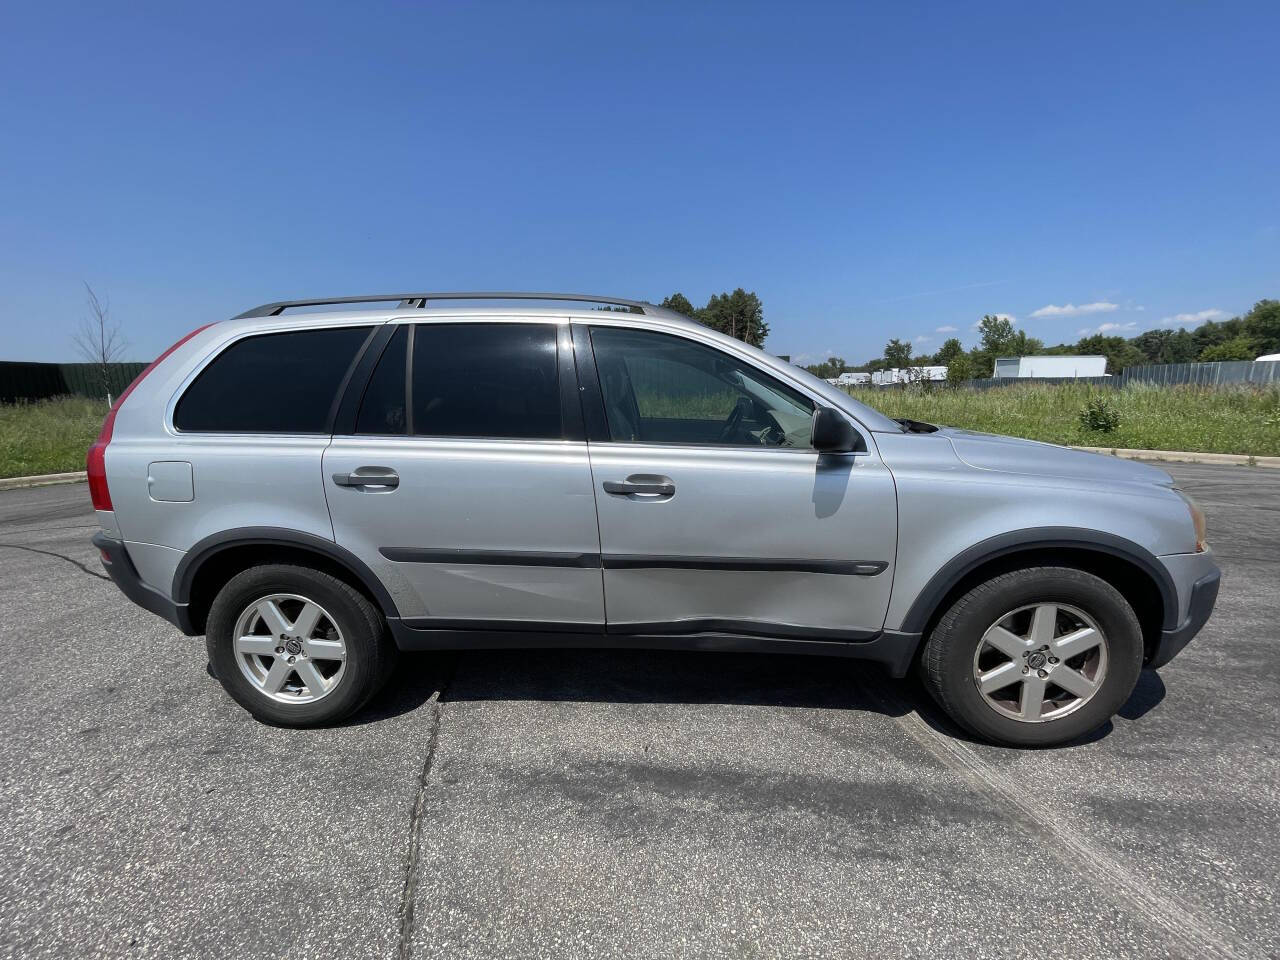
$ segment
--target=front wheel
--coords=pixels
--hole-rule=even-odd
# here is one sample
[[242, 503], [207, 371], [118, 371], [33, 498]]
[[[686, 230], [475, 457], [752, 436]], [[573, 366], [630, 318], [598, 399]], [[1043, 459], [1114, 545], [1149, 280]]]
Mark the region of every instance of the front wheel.
[[995, 742], [1020, 746], [1050, 746], [1077, 738], [1103, 725], [1130, 696], [1140, 673], [1143, 650], [1141, 628], [1131, 607], [1115, 588], [1096, 576], [1073, 568], [1039, 567], [1005, 573], [969, 590], [942, 615], [927, 641], [921, 661], [922, 676], [932, 695], [953, 719], [972, 732]]
[[388, 675], [395, 653], [378, 610], [361, 593], [327, 573], [292, 565], [265, 565], [240, 572], [225, 585], [212, 603], [207, 624], [206, 647], [214, 672], [228, 694], [256, 717], [270, 723], [291, 726], [307, 726], [338, 721], [354, 712], [374, 694]]

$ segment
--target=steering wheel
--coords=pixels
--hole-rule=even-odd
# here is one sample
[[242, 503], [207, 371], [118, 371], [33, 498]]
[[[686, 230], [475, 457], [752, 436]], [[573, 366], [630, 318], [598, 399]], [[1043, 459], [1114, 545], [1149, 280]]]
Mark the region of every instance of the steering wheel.
[[741, 423], [745, 415], [751, 410], [752, 402], [747, 396], [740, 395], [728, 417], [719, 435], [718, 442], [723, 443], [730, 443], [735, 440]]

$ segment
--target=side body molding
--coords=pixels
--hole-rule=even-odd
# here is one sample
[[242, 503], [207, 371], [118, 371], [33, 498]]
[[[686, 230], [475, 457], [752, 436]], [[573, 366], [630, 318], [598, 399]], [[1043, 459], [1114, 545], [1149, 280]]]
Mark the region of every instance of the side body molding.
[[1063, 527], [1036, 527], [1000, 534], [973, 545], [948, 561], [929, 581], [914, 601], [899, 630], [909, 633], [922, 633], [935, 610], [953, 588], [981, 565], [1004, 556], [1028, 550], [1045, 549], [1083, 549], [1105, 554], [1128, 561], [1147, 573], [1158, 587], [1162, 601], [1164, 629], [1172, 629], [1178, 626], [1178, 604], [1176, 587], [1168, 571], [1153, 554], [1132, 541], [1101, 531]]
[[200, 569], [206, 562], [229, 549], [247, 546], [276, 546], [301, 547], [323, 555], [344, 568], [362, 584], [374, 598], [385, 616], [398, 618], [399, 612], [392, 597], [372, 570], [354, 554], [332, 541], [311, 534], [282, 528], [260, 527], [246, 527], [221, 532], [200, 540], [186, 554], [175, 570], [172, 586], [172, 598], [179, 604], [189, 604], [191, 588]]

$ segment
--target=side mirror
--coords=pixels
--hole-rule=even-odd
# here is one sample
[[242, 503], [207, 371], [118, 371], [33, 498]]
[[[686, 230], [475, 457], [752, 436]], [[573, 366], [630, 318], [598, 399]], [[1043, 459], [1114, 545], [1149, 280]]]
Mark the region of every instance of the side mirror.
[[837, 453], [858, 452], [866, 450], [861, 435], [843, 415], [830, 407], [818, 407], [814, 412], [811, 431], [811, 446], [820, 453]]

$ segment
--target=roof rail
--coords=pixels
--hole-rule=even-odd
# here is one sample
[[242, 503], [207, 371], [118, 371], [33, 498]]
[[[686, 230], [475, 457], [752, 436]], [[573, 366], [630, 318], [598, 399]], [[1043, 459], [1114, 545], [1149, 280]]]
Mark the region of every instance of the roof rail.
[[386, 302], [397, 301], [400, 308], [423, 308], [429, 300], [538, 300], [590, 302], [628, 307], [630, 312], [655, 316], [680, 317], [677, 312], [645, 302], [605, 296], [569, 293], [523, 292], [490, 292], [426, 292], [385, 294], [281, 301], [264, 304], [241, 313], [232, 319], [244, 319], [279, 315], [288, 308], [370, 302]]

